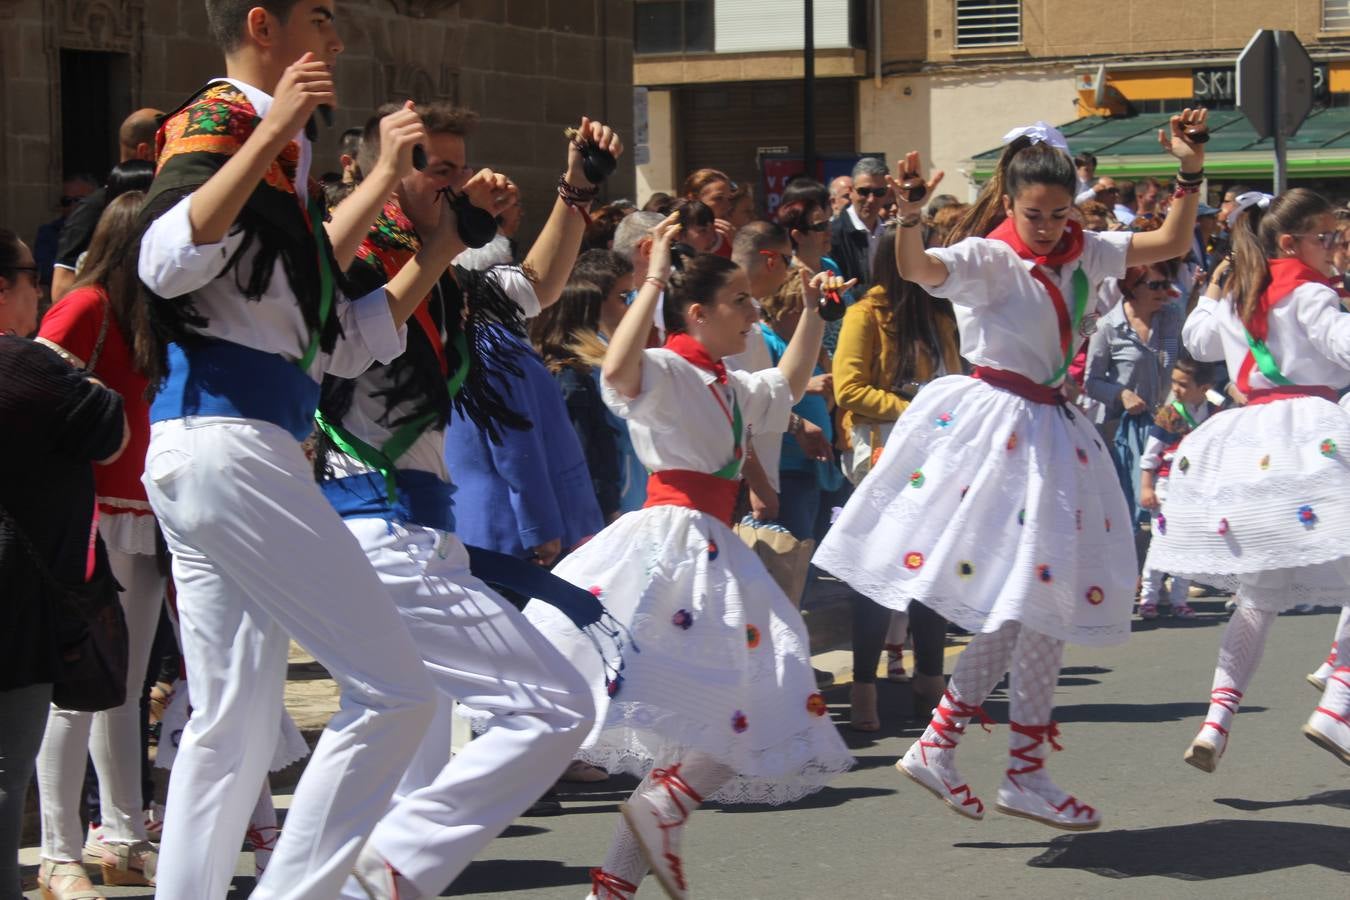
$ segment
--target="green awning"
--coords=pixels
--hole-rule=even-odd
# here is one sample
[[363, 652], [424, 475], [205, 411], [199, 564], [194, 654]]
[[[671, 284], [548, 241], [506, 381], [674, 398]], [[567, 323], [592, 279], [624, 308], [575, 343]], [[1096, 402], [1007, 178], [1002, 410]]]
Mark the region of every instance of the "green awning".
[[[1099, 160], [1097, 175], [1131, 177], [1172, 175], [1176, 169], [1175, 161], [1160, 150], [1156, 133], [1167, 124], [1171, 114], [1152, 114], [1124, 118], [1084, 117], [1060, 126], [1074, 152], [1092, 152]], [[1317, 178], [1350, 176], [1350, 108], [1316, 109], [1289, 141], [1288, 171], [1291, 177]], [[1259, 139], [1245, 116], [1237, 110], [1210, 111], [1211, 140], [1206, 146], [1205, 171], [1212, 176], [1270, 179], [1273, 175], [1274, 151], [1273, 139]], [[972, 173], [978, 182], [988, 180], [1003, 148], [999, 147], [974, 156]]]

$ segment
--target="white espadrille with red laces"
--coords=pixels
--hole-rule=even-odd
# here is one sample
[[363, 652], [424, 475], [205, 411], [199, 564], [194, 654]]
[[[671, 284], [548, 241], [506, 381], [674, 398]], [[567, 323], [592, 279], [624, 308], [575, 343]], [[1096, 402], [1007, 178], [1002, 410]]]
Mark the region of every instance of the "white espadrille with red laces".
[[592, 889], [585, 900], [632, 900], [638, 888], [635, 884], [597, 867], [590, 870]]
[[1321, 702], [1302, 729], [1304, 735], [1316, 744], [1334, 755], [1343, 763], [1350, 764], [1350, 666], [1339, 666], [1332, 671], [1326, 681], [1327, 686]]
[[1325, 690], [1327, 686], [1327, 679], [1336, 668], [1336, 662], [1338, 643], [1333, 641], [1329, 655], [1326, 659], [1314, 672], [1307, 675], [1305, 680], [1320, 692]]
[[372, 900], [412, 900], [419, 895], [411, 889], [411, 885], [385, 860], [371, 844], [367, 843], [362, 847], [351, 874]]
[[1206, 721], [1184, 755], [1185, 762], [1207, 773], [1213, 773], [1226, 748], [1231, 722], [1243, 697], [1243, 693], [1233, 688], [1219, 687], [1212, 690], [1210, 707]]
[[992, 722], [981, 707], [964, 704], [947, 691], [935, 709], [933, 717], [925, 733], [896, 764], [897, 770], [935, 795], [957, 814], [977, 821], [984, 817], [984, 804], [973, 792], [954, 766], [954, 752], [972, 717], [978, 717], [986, 731]]
[[1072, 831], [1090, 831], [1101, 826], [1102, 818], [1100, 811], [1060, 789], [1044, 770], [1045, 760], [1050, 752], [1063, 749], [1057, 741], [1060, 732], [1055, 722], [1038, 725], [1009, 722], [1013, 735], [1026, 738], [1029, 742], [1010, 749], [1010, 755], [1022, 765], [1015, 763], [1006, 770], [1004, 781], [999, 788], [996, 808], [1004, 814], [1033, 820], [1058, 829]]
[[704, 800], [680, 775], [681, 764], [676, 764], [667, 769], [652, 769], [648, 789], [636, 793], [619, 807], [640, 848], [644, 858], [665, 891], [674, 900], [686, 900], [689, 894], [680, 849], [683, 828], [690, 815]]

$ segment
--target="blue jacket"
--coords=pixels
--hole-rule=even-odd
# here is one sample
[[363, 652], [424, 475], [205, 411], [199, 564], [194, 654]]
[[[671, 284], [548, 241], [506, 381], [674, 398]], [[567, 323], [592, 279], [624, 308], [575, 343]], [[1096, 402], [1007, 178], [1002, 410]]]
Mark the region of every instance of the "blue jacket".
[[497, 446], [472, 422], [453, 412], [447, 425], [446, 460], [456, 488], [455, 511], [457, 533], [464, 543], [526, 559], [534, 547], [560, 537], [564, 551], [603, 529], [604, 523], [595, 495], [588, 467], [556, 381], [527, 342], [499, 326], [488, 326], [499, 329], [493, 340], [515, 345], [520, 352], [514, 356], [520, 376], [501, 371], [503, 397], [512, 408], [534, 423], [531, 430], [500, 429], [503, 443]]

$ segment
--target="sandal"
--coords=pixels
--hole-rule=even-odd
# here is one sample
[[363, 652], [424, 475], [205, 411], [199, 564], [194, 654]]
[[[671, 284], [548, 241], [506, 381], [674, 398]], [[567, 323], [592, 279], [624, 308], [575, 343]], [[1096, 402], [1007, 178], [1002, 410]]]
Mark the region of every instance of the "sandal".
[[1184, 619], [1189, 620], [1197, 617], [1197, 613], [1188, 603], [1173, 603], [1171, 613], [1173, 618]]
[[[102, 894], [94, 888], [83, 865], [77, 862], [58, 862], [44, 859], [41, 864], [37, 881], [42, 900], [105, 900]], [[59, 886], [53, 883], [57, 880], [63, 880], [63, 884]]]
[[1157, 605], [1153, 603], [1145, 603], [1140, 605], [1139, 610], [1139, 615], [1142, 620], [1153, 620], [1157, 619], [1159, 615]]
[[103, 845], [101, 865], [103, 884], [109, 886], [154, 886], [158, 852], [150, 843], [142, 841], [135, 843], [107, 843]]

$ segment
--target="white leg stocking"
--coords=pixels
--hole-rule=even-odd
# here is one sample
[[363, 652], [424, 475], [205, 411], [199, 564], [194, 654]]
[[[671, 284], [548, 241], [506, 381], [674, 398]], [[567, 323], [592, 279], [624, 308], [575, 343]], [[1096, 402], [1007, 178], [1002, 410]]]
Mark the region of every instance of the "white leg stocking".
[[1242, 601], [1239, 594], [1239, 602], [1225, 630], [1221, 643], [1206, 720], [1185, 756], [1187, 763], [1208, 772], [1213, 772], [1226, 747], [1231, 724], [1253, 674], [1260, 663], [1270, 628], [1276, 616], [1274, 612], [1256, 609]]

